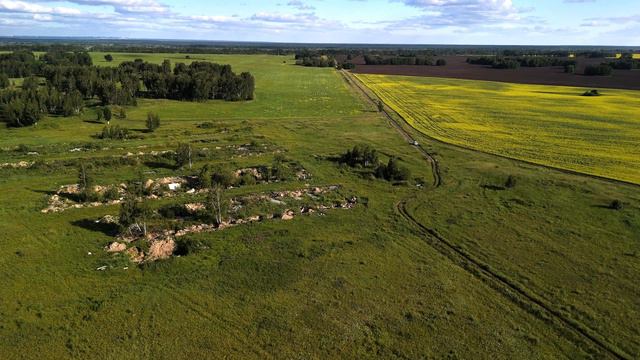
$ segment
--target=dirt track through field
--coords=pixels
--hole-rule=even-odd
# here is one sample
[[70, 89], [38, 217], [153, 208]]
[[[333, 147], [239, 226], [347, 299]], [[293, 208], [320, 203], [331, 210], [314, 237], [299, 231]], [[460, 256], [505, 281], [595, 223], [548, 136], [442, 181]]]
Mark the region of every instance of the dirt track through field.
[[[423, 238], [428, 245], [473, 276], [487, 284], [506, 298], [534, 316], [552, 325], [557, 331], [582, 348], [586, 347], [598, 352], [598, 358], [631, 359], [631, 357], [613, 345], [600, 334], [581, 323], [568, 317], [548, 303], [541, 297], [520, 286], [505, 276], [494, 271], [486, 264], [481, 263], [472, 256], [443, 237], [435, 230], [427, 227], [414, 218], [406, 208], [407, 200], [403, 200], [396, 205], [396, 209], [400, 216], [410, 223]], [[379, 100], [368, 92], [360, 82], [352, 75], [343, 70], [341, 72], [346, 82], [358, 92], [375, 107]], [[420, 145], [416, 147], [432, 166], [434, 181], [434, 188], [439, 187], [442, 183], [438, 161]], [[394, 128], [411, 144], [416, 140], [394, 119], [385, 106], [382, 112]]]
[[[409, 144], [419, 144], [417, 145], [413, 145], [429, 163], [432, 169], [432, 173], [434, 178], [433, 182], [433, 186], [437, 188], [441, 185], [442, 181], [438, 160], [413, 138], [396, 120], [390, 113], [390, 108], [385, 105], [381, 113], [386, 117], [389, 122], [403, 137]], [[340, 72], [348, 84], [375, 108], [377, 107], [377, 101], [379, 101], [375, 95], [370, 94], [360, 82], [360, 81], [349, 73], [343, 70], [340, 71]], [[396, 113], [396, 115], [400, 117], [400, 115]]]

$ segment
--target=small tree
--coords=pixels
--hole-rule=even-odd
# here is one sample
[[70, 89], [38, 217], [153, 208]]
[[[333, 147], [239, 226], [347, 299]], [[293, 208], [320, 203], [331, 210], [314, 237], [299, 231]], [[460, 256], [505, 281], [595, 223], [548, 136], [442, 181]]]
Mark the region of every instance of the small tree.
[[114, 59], [112, 55], [110, 54], [108, 54], [104, 56], [104, 59], [108, 62], [112, 62]]
[[160, 127], [160, 118], [158, 114], [156, 113], [149, 112], [147, 115], [146, 125], [147, 129], [151, 132], [155, 131], [156, 129]]
[[513, 175], [509, 175], [505, 183], [505, 187], [508, 188], [514, 188], [516, 185], [516, 179]]
[[207, 194], [206, 203], [206, 208], [212, 220], [218, 226], [222, 224], [223, 214], [225, 212], [224, 189], [223, 187], [215, 183], [209, 190]]
[[384, 108], [384, 103], [380, 100], [378, 100], [377, 105], [378, 112], [383, 112]]
[[146, 221], [150, 214], [150, 210], [144, 198], [140, 198], [131, 192], [128, 191], [121, 205], [119, 217], [119, 222], [123, 231], [126, 231], [133, 235], [133, 229], [142, 235], [146, 235], [147, 229]]
[[176, 162], [176, 166], [179, 168], [183, 167], [187, 164], [189, 164], [189, 169], [193, 168], [192, 167], [192, 150], [190, 144], [180, 143], [176, 151], [175, 158]]
[[112, 118], [112, 112], [110, 108], [111, 107], [106, 106], [102, 109], [103, 113], [103, 117], [106, 122], [107, 120], [107, 123], [110, 123], [110, 121]]
[[94, 181], [90, 168], [83, 162], [79, 165], [78, 179], [79, 195], [82, 201], [90, 201], [95, 199], [95, 192], [93, 191]]
[[127, 117], [126, 111], [124, 107], [120, 107], [119, 109], [118, 118], [122, 119], [126, 119]]
[[104, 113], [102, 109], [100, 108], [98, 108], [96, 112], [96, 119], [98, 122], [102, 122], [104, 117]]

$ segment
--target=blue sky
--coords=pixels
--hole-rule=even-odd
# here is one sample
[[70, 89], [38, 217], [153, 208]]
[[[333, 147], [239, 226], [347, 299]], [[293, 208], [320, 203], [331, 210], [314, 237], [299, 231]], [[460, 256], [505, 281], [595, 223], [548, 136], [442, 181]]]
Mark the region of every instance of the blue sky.
[[7, 36], [83, 36], [250, 41], [352, 43], [463, 44], [529, 44], [552, 45], [621, 45], [640, 46], [640, 1], [636, 0], [284, 0], [277, 1], [255, 0], [199, 0], [189, 1], [167, 0], [0, 0], [0, 34]]

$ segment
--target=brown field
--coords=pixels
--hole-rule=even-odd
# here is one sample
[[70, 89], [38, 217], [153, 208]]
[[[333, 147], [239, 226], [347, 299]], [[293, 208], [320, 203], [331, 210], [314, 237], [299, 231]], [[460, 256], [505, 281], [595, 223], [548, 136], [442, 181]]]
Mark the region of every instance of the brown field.
[[[527, 68], [523, 67], [517, 70], [494, 69], [480, 65], [472, 65], [466, 63], [467, 56], [443, 56], [447, 61], [447, 65], [442, 67], [432, 66], [392, 65], [366, 65], [361, 57], [354, 60], [357, 66], [353, 73], [437, 77], [467, 79], [529, 84], [570, 86], [590, 88], [608, 88], [640, 90], [640, 71], [622, 70], [614, 70], [613, 76], [586, 76], [578, 74], [566, 74], [562, 67]], [[598, 64], [608, 59], [595, 59], [579, 58], [577, 72], [581, 73], [587, 64]]]

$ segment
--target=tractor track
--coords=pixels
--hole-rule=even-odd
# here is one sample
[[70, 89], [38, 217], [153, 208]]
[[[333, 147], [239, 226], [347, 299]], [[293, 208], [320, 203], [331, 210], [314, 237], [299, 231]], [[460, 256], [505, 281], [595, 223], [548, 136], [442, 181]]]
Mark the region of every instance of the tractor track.
[[459, 247], [447, 240], [436, 231], [425, 226], [413, 217], [406, 208], [407, 199], [396, 204], [396, 209], [400, 216], [412, 224], [423, 237], [425, 242], [441, 254], [470, 274], [487, 284], [506, 298], [534, 316], [552, 325], [563, 335], [580, 347], [587, 346], [597, 351], [600, 356], [616, 359], [632, 359], [629, 355], [610, 343], [599, 334], [579, 322], [568, 317], [550, 305], [543, 299], [536, 295], [529, 292], [503, 275], [496, 273], [487, 265], [479, 261]]
[[[600, 357], [619, 359], [632, 359], [629, 355], [610, 343], [599, 334], [581, 323], [566, 316], [535, 294], [529, 292], [505, 276], [498, 273], [440, 235], [436, 230], [428, 228], [413, 217], [407, 209], [407, 199], [396, 204], [396, 210], [403, 219], [412, 224], [427, 244], [471, 275], [485, 283], [510, 301], [537, 318], [551, 325], [564, 336], [581, 348], [587, 347], [597, 351]], [[377, 106], [377, 101], [381, 101], [375, 94], [371, 95], [355, 77], [342, 69], [340, 72], [347, 83], [365, 98], [372, 106]], [[438, 160], [424, 148], [420, 144], [416, 147], [431, 165], [434, 178], [433, 188], [438, 188], [442, 183]], [[389, 112], [386, 103], [382, 112], [390, 123], [403, 137], [407, 141], [413, 144], [415, 140]], [[403, 116], [392, 110], [399, 118], [404, 120]], [[596, 177], [601, 179], [618, 182], [612, 179]], [[522, 161], [533, 165], [541, 165]], [[580, 175], [590, 175], [581, 173], [575, 173]]]

